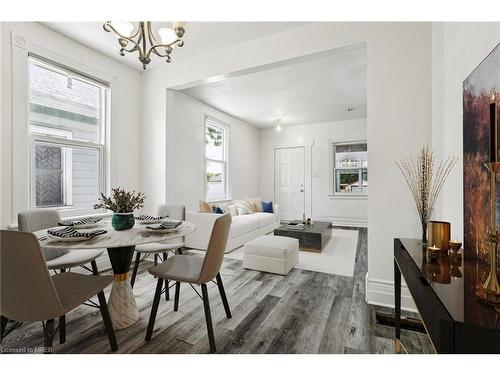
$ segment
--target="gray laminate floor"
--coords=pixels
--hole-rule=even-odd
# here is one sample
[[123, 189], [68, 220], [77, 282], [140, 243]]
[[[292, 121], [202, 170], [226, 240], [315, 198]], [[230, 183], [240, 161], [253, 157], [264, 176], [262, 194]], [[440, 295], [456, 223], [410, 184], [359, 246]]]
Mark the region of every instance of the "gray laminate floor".
[[[226, 319], [216, 286], [212, 283], [208, 288], [218, 353], [394, 353], [393, 329], [373, 323], [375, 310], [390, 311], [383, 308], [369, 306], [365, 301], [365, 276], [367, 268], [367, 240], [366, 229], [360, 229], [354, 277], [339, 276], [295, 269], [285, 277], [243, 269], [241, 260], [225, 259], [221, 273], [232, 312], [232, 319]], [[140, 320], [131, 327], [116, 332], [120, 353], [205, 353], [209, 350], [202, 302], [189, 285], [182, 284], [179, 311], [173, 312], [173, 301], [161, 300], [152, 341], [145, 343], [144, 338], [156, 281], [145, 269], [151, 264], [146, 262], [142, 266], [134, 290], [140, 313]], [[67, 342], [61, 345], [55, 338], [54, 353], [106, 353], [110, 352], [99, 311], [82, 305], [67, 316]], [[43, 335], [41, 323], [24, 323], [5, 338], [2, 344], [4, 352], [17, 348], [35, 348], [43, 345]], [[402, 343], [410, 353], [428, 353], [433, 351], [426, 335], [403, 330]], [[106, 258], [102, 258], [100, 269], [106, 269]]]

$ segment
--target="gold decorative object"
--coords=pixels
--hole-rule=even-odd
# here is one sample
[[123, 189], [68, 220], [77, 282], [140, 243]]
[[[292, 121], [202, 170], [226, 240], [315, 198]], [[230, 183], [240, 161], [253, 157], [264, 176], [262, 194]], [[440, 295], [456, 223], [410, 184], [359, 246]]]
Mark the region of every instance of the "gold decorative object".
[[449, 222], [439, 221], [430, 221], [428, 225], [428, 233], [429, 243], [440, 248], [443, 251], [449, 251], [449, 245], [451, 234], [451, 226]]
[[441, 251], [441, 248], [435, 245], [433, 246], [429, 246], [426, 248], [430, 251], [436, 252]]
[[496, 175], [499, 170], [500, 172], [500, 162], [494, 162], [483, 163], [490, 173], [490, 227], [485, 235], [490, 245], [489, 250], [490, 271], [486, 280], [478, 290], [477, 293], [479, 297], [487, 301], [495, 303], [500, 303], [500, 288], [497, 276], [497, 252], [498, 244], [500, 241], [500, 233], [497, 228], [496, 223]]
[[457, 255], [458, 251], [461, 249], [462, 243], [457, 240], [450, 240], [449, 242], [449, 246], [452, 251], [453, 256], [454, 255]]
[[437, 164], [435, 159], [434, 152], [427, 146], [423, 146], [415, 158], [412, 156], [408, 159], [396, 162], [404, 177], [409, 187], [417, 208], [422, 226], [422, 242], [427, 245], [427, 226], [442, 188], [457, 159], [456, 157], [449, 157], [444, 161], [442, 161]]

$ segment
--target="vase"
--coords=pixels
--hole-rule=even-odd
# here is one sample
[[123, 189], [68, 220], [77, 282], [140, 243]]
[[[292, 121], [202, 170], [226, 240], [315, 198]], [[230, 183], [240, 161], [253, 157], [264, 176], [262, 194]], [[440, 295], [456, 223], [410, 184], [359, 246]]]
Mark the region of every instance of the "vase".
[[427, 233], [427, 228], [428, 224], [427, 222], [423, 222], [422, 225], [422, 243], [423, 245], [427, 245], [428, 244]]
[[111, 223], [113, 228], [118, 231], [131, 229], [134, 225], [135, 224], [135, 220], [133, 212], [129, 213], [114, 213], [112, 218], [112, 222]]

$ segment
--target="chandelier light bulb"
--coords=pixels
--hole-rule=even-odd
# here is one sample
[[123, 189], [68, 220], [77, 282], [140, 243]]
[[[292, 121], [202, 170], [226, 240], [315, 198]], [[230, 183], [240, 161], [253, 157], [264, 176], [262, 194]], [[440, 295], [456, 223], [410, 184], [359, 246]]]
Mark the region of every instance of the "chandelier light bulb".
[[[112, 26], [116, 29], [117, 32], [125, 37], [130, 37], [134, 28], [134, 25], [130, 22], [125, 22], [121, 21], [123, 22], [112, 22]], [[117, 36], [116, 34], [117, 38], [119, 38], [118, 34]]]
[[174, 42], [178, 39], [174, 29], [170, 28], [163, 28], [158, 30], [158, 33], [161, 39], [162, 43], [162, 44], [169, 45]]

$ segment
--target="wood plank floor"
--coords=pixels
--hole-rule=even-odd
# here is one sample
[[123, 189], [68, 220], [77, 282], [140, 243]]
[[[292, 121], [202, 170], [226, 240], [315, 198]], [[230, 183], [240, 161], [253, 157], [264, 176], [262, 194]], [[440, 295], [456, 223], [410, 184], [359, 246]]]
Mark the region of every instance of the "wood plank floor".
[[[375, 310], [390, 311], [389, 309], [369, 306], [365, 301], [365, 276], [367, 269], [367, 229], [360, 228], [354, 277], [347, 277], [295, 269], [285, 277], [243, 269], [241, 260], [225, 259], [221, 272], [233, 317], [227, 320], [215, 284], [208, 285], [212, 316], [218, 353], [394, 353], [393, 329], [373, 323]], [[146, 344], [144, 338], [155, 288], [156, 280], [145, 270], [151, 263], [143, 262], [134, 288], [141, 319], [131, 327], [116, 332], [119, 349], [118, 353], [208, 353], [208, 342], [202, 302], [188, 284], [182, 284], [179, 311], [173, 312], [173, 288], [170, 301], [161, 300], [152, 340]], [[54, 353], [109, 353], [110, 349], [98, 310], [82, 305], [67, 315], [67, 342], [61, 345], [55, 337]], [[2, 341], [2, 351], [11, 351], [16, 349], [41, 347], [44, 343], [41, 323], [24, 323]], [[402, 342], [409, 353], [431, 353], [432, 348], [426, 335], [402, 330]], [[101, 270], [108, 268], [104, 256], [99, 264]]]

